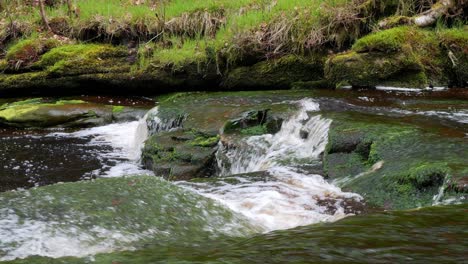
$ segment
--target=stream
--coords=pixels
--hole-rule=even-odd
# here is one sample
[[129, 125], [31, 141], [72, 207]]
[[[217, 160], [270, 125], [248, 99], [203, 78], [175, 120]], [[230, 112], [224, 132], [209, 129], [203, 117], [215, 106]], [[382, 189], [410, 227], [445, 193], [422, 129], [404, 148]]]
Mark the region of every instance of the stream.
[[[143, 167], [140, 159], [145, 140], [154, 133], [179, 129], [160, 116], [158, 106], [148, 110], [145, 116], [136, 116], [134, 120], [81, 129], [28, 129], [0, 128], [0, 261], [15, 263], [225, 263], [343, 262], [380, 263], [415, 261], [419, 263], [435, 262], [464, 262], [468, 245], [468, 209], [461, 198], [451, 199], [442, 195], [436, 199], [439, 205], [419, 209], [387, 211], [382, 208], [368, 208], [363, 194], [341, 188], [315, 168], [320, 167], [329, 138], [330, 127], [335, 120], [329, 114], [372, 112], [376, 117], [383, 116], [420, 126], [440, 136], [466, 142], [468, 138], [468, 110], [466, 102], [447, 103], [442, 109], [427, 104], [416, 106], [418, 97], [407, 93], [385, 99], [386, 91], [374, 91], [364, 94], [330, 97], [327, 93], [285, 102], [296, 107], [277, 132], [243, 137], [236, 143], [242, 147], [230, 148], [219, 141], [215, 155], [216, 177], [210, 180], [171, 182], [155, 176], [154, 172]], [[371, 167], [376, 170], [385, 162]]]

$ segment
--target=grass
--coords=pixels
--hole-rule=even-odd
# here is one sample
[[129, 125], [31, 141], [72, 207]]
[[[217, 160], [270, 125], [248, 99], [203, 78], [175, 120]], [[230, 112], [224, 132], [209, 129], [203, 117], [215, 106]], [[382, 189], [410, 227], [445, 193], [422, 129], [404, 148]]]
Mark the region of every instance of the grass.
[[[127, 44], [131, 41], [136, 42], [135, 48], [138, 52], [137, 61], [132, 67], [132, 73], [144, 71], [151, 65], [171, 66], [176, 69], [184, 65], [196, 65], [200, 68], [205, 63], [215, 63], [219, 74], [233, 65], [278, 58], [290, 54], [303, 56], [318, 52], [341, 51], [351, 47], [358, 52], [370, 50], [399, 50], [408, 36], [408, 27], [399, 27], [369, 35], [354, 43], [361, 35], [369, 33], [371, 27], [381, 18], [368, 16], [381, 12], [381, 8], [372, 1], [358, 0], [167, 0], [147, 0], [138, 5], [132, 0], [75, 0], [75, 15], [68, 17], [68, 10], [66, 4], [47, 8], [47, 16], [51, 22], [56, 21], [61, 22], [60, 33], [78, 43], [97, 42], [115, 44]], [[11, 1], [0, 13], [0, 40], [6, 39], [0, 46], [11, 45], [9, 53], [13, 53], [12, 48], [20, 43], [20, 39], [2, 37], [3, 32], [8, 32], [8, 18], [13, 18], [21, 30], [19, 36], [26, 39], [30, 35], [45, 35], [37, 8]], [[461, 44], [466, 37], [464, 30], [450, 32], [445, 30], [440, 35], [447, 42], [453, 43], [453, 39]]]

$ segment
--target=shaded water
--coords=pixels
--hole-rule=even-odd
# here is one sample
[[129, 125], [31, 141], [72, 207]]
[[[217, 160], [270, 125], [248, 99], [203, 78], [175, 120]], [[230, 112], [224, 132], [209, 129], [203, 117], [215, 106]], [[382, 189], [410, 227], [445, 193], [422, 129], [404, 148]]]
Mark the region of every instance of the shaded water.
[[[41, 131], [34, 133], [5, 130], [0, 137], [0, 174], [3, 191], [21, 187], [41, 186], [56, 182], [108, 177], [116, 178], [51, 185], [29, 190], [0, 193], [0, 261], [26, 258], [22, 263], [137, 263], [166, 262], [188, 263], [201, 262], [228, 263], [341, 262], [378, 263], [411, 261], [463, 262], [467, 245], [467, 209], [465, 205], [436, 207], [404, 212], [381, 213], [343, 218], [359, 211], [349, 209], [349, 203], [362, 201], [359, 195], [343, 191], [307, 168], [317, 165], [327, 142], [328, 127], [332, 121], [322, 117], [316, 112], [323, 106], [324, 110], [353, 111], [369, 111], [368, 101], [374, 97], [370, 96], [353, 105], [353, 99], [324, 98], [298, 101], [300, 109], [283, 123], [281, 130], [273, 135], [254, 136], [243, 139], [243, 148], [228, 149], [221, 145], [218, 154], [220, 177], [212, 181], [169, 183], [153, 176], [121, 177], [133, 174], [153, 174], [139, 166], [140, 145], [150, 132], [146, 127], [149, 123], [154, 132], [173, 128], [176, 121], [165, 124], [157, 118], [157, 107], [142, 120], [115, 124], [76, 131]], [[436, 123], [447, 119], [441, 126], [465, 133], [463, 110], [465, 106], [442, 113], [440, 109], [434, 110], [434, 114], [425, 114], [418, 110], [380, 104], [375, 111], [387, 115], [428, 117]], [[34, 254], [51, 258], [29, 257]], [[253, 173], [254, 177], [238, 174]], [[60, 258], [73, 255], [79, 258]], [[312, 223], [335, 222], [316, 225]]]

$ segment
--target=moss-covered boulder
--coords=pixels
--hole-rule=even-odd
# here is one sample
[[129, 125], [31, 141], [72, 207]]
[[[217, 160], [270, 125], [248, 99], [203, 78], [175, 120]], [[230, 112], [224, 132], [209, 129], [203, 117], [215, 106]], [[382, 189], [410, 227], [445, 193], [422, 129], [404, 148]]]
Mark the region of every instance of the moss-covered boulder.
[[222, 133], [225, 134], [239, 133], [245, 135], [259, 135], [268, 133], [272, 134], [278, 132], [281, 128], [282, 123], [285, 116], [281, 116], [281, 113], [272, 113], [271, 109], [266, 109], [262, 110], [253, 110], [242, 113], [239, 117], [230, 120], [226, 122], [222, 129]]
[[437, 86], [445, 86], [449, 84], [449, 76], [446, 72], [445, 54], [440, 47], [440, 42], [435, 32], [430, 30], [425, 30], [414, 27], [403, 26], [382, 31], [368, 35], [358, 40], [348, 52], [332, 56], [327, 60], [325, 68], [325, 75], [328, 80], [338, 86], [349, 85], [356, 87], [374, 87], [378, 85], [387, 86], [422, 88], [432, 85]]
[[467, 179], [467, 172], [465, 159], [468, 155], [468, 148], [467, 141], [461, 138], [447, 138], [424, 130], [417, 126], [400, 123], [391, 118], [374, 116], [366, 114], [348, 113], [335, 114], [328, 114], [334, 120], [329, 133], [329, 141], [323, 158], [325, 170], [328, 178], [345, 189], [362, 194], [370, 206], [376, 206], [388, 209], [407, 209], [416, 207], [427, 206], [445, 199], [459, 199], [468, 196], [463, 184]]
[[[9, 94], [22, 93], [34, 91], [45, 94], [54, 91], [55, 95], [76, 93], [82, 91], [84, 85], [95, 85], [106, 84], [110, 87], [114, 87], [123, 83], [131, 79], [130, 72], [130, 65], [127, 59], [128, 53], [126, 48], [104, 44], [73, 44], [56, 47], [41, 55], [34, 55], [34, 60], [28, 62], [28, 71], [15, 72], [11, 72], [12, 64], [16, 59], [7, 59], [8, 65], [7, 71], [0, 73], [0, 91]], [[10, 50], [8, 54], [14, 58], [18, 57], [17, 53]]]
[[91, 126], [104, 124], [112, 122], [112, 107], [108, 106], [92, 104], [79, 100], [69, 100], [49, 101], [38, 98], [21, 101], [0, 106], [0, 124], [5, 126], [22, 127], [43, 127], [62, 126], [66, 127]]
[[53, 38], [46, 38], [36, 36], [19, 41], [8, 49], [6, 56], [7, 65], [6, 69], [13, 71], [18, 71], [26, 69], [32, 66], [33, 63], [39, 60], [40, 56], [53, 48], [57, 47], [62, 43], [58, 40]]
[[63, 100], [40, 98], [34, 98], [0, 105], [0, 126], [8, 126], [22, 128], [67, 127], [86, 127], [107, 124], [113, 122], [118, 122], [136, 120], [140, 118], [146, 113], [147, 109], [124, 106], [114, 106], [92, 103], [81, 100]]
[[319, 81], [323, 79], [323, 59], [319, 56], [306, 57], [293, 55], [289, 55], [276, 59], [268, 60], [256, 63], [252, 66], [248, 66], [238, 67], [228, 72], [227, 76], [223, 80], [221, 86], [226, 89], [244, 89], [248, 88], [261, 89], [269, 88], [270, 89], [281, 89], [292, 88], [294, 83], [303, 82]]
[[215, 154], [219, 136], [215, 135], [208, 135], [192, 130], [179, 130], [177, 131], [163, 132], [149, 138], [145, 144], [142, 155], [142, 161], [146, 167], [154, 171], [157, 176], [163, 177], [169, 180], [188, 180], [194, 178], [212, 176], [215, 170]]

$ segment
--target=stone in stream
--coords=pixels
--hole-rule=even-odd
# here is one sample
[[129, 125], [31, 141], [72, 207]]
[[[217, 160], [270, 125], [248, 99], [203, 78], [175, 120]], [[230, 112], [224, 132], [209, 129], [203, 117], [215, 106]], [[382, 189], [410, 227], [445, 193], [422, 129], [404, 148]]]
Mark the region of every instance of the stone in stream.
[[225, 236], [245, 236], [258, 232], [259, 228], [253, 225], [243, 216], [231, 211], [212, 200], [152, 176], [139, 176], [133, 177], [110, 178], [52, 185], [20, 191], [0, 192], [0, 261], [37, 255], [53, 257], [74, 256], [84, 257], [98, 253], [137, 248], [156, 243], [162, 246], [183, 243], [187, 245]]
[[208, 177], [214, 174], [215, 168], [215, 164], [214, 155], [216, 151], [216, 146], [219, 139], [218, 135], [209, 135], [191, 130], [184, 130], [180, 130], [158, 133], [157, 136], [151, 137], [146, 141], [142, 154], [142, 160], [144, 165], [155, 172], [155, 174], [170, 180], [186, 180], [199, 177]]
[[[194, 178], [214, 176], [216, 169], [216, 162], [215, 157], [218, 141], [227, 139], [226, 135], [239, 135], [233, 137], [243, 137], [268, 133], [275, 133], [280, 129], [282, 121], [295, 107], [289, 103], [279, 103], [283, 101], [295, 97], [294, 93], [276, 96], [276, 92], [266, 92], [261, 94], [255, 93], [250, 93], [244, 96], [234, 93], [222, 93], [208, 94], [204, 93], [186, 94], [178, 94], [161, 99], [156, 117], [150, 116], [147, 121], [151, 134], [143, 147], [142, 160], [145, 167], [154, 171], [156, 175], [172, 180], [188, 180]], [[279, 104], [272, 105], [272, 100]]]
[[362, 194], [371, 206], [382, 207], [388, 209], [406, 209], [436, 204], [448, 200], [464, 200], [468, 195], [465, 188], [460, 188], [466, 180], [467, 171], [466, 162], [468, 143], [465, 139], [457, 136], [443, 137], [437, 134], [433, 128], [429, 129], [405, 122], [397, 122], [390, 117], [374, 116], [367, 114], [366, 113], [329, 113], [325, 115], [334, 120], [329, 133], [329, 141], [323, 158], [325, 171], [328, 178], [344, 189], [349, 190]]
[[116, 121], [124, 121], [135, 120], [144, 115], [145, 109], [135, 108], [123, 106], [113, 106], [101, 104], [91, 103], [81, 100], [50, 100], [39, 98], [35, 98], [16, 102], [4, 104], [0, 106], [0, 126], [14, 127], [19, 128], [34, 128], [57, 127], [86, 127], [103, 125]]

